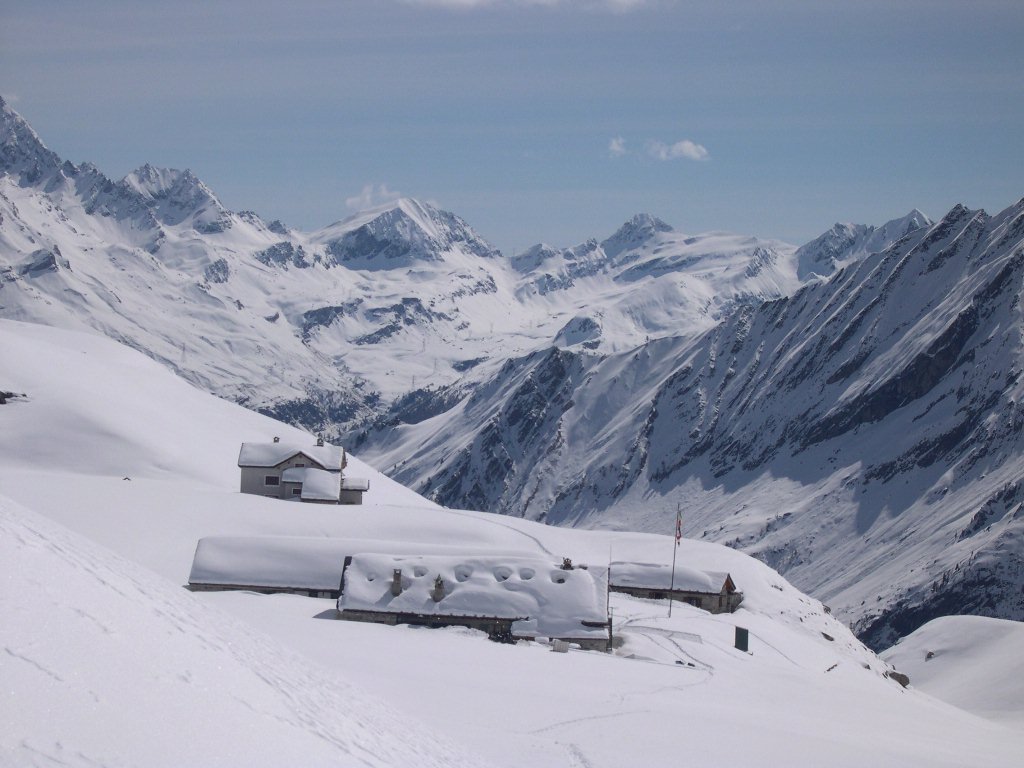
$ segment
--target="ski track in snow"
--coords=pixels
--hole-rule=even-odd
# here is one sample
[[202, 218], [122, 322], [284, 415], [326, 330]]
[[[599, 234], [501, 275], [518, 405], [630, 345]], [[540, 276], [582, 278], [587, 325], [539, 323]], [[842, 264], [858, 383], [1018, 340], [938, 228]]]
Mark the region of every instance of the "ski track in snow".
[[576, 768], [594, 768], [594, 764], [589, 760], [581, 748], [576, 744], [568, 744], [566, 747], [572, 761], [572, 765]]
[[549, 732], [563, 728], [570, 725], [606, 720], [611, 720], [650, 713], [651, 709], [642, 709], [605, 714], [562, 720], [540, 728], [528, 732], [532, 734], [537, 734]]
[[[139, 567], [74, 538], [72, 534], [31, 515], [16, 512], [0, 496], [0, 540], [9, 562], [20, 568], [31, 552], [31, 561], [58, 562], [64, 583], [84, 586], [69, 588], [71, 612], [98, 630], [93, 636], [111, 636], [114, 651], [133, 639], [133, 626], [111, 626], [109, 620], [98, 618], [81, 595], [106, 600], [94, 604], [105, 614], [117, 607], [116, 623], [123, 623], [125, 606], [145, 619], [140, 626], [148, 633], [150, 625], [160, 627], [160, 647], [168, 654], [164, 662], [146, 670], [152, 679], [136, 681], [143, 689], [153, 687], [168, 696], [190, 699], [211, 685], [209, 659], [221, 657], [242, 674], [251, 674], [264, 688], [242, 685], [236, 693], [231, 687], [221, 692], [221, 702], [226, 698], [254, 715], [253, 723], [276, 722], [283, 731], [321, 740], [342, 763], [375, 766], [400, 764], [405, 742], [388, 746], [378, 724], [385, 722], [385, 707], [336, 678], [328, 679], [283, 649], [268, 643], [256, 634], [235, 631], [227, 640], [221, 632], [224, 620], [199, 604], [194, 595], [162, 581]], [[58, 686], [87, 695], [103, 712], [111, 694], [94, 691], [88, 677], [71, 679], [54, 666], [51, 645], [75, 645], [77, 638], [10, 642], [11, 629], [0, 631], [4, 653], [13, 663], [24, 665]], [[31, 736], [18, 741], [25, 748], [56, 764], [105, 764], [85, 752], [66, 758], [58, 741], [50, 749]], [[37, 596], [38, 609], [55, 613], [68, 610], [62, 591], [51, 585]], [[19, 621], [19, 616], [29, 613], [28, 607], [17, 603], [7, 620]], [[61, 667], [74, 666], [74, 658], [59, 658]], [[421, 742], [436, 750], [431, 736]], [[24, 628], [15, 629], [15, 638], [24, 636]], [[12, 603], [13, 593], [4, 596], [4, 604]]]

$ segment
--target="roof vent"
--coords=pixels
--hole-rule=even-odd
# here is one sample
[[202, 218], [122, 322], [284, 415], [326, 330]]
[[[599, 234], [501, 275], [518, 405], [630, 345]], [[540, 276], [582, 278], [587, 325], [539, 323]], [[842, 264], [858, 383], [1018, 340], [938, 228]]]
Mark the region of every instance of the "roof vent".
[[437, 603], [441, 601], [445, 596], [445, 585], [441, 576], [437, 574], [433, 587], [430, 591], [430, 595], [434, 602]]
[[276, 436], [273, 437], [273, 442], [275, 443], [279, 443], [280, 441], [280, 437]]
[[318, 436], [317, 442], [317, 446], [319, 447], [323, 447], [324, 445], [324, 441], [322, 436]]

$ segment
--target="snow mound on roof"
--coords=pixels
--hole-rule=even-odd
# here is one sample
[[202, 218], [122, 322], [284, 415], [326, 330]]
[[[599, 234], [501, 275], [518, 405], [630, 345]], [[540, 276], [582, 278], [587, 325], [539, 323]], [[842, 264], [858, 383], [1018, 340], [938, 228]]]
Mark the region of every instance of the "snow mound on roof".
[[958, 707], [993, 720], [1024, 726], [1024, 658], [1021, 653], [1024, 648], [1024, 623], [1002, 619], [977, 616], [948, 616], [932, 620], [881, 654], [881, 658], [910, 676], [912, 686]]
[[295, 467], [285, 470], [282, 474], [282, 480], [286, 483], [301, 483], [301, 500], [333, 501], [337, 503], [342, 487], [342, 478], [340, 472], [334, 472], [308, 467], [303, 468]]
[[[344, 591], [338, 602], [339, 611], [349, 610], [453, 616], [479, 616], [509, 619], [528, 619], [535, 623], [537, 633], [544, 636], [561, 637], [606, 636], [607, 629], [582, 626], [584, 621], [600, 624], [608, 621], [605, 609], [606, 582], [604, 569], [562, 569], [552, 561], [538, 558], [479, 556], [471, 557], [419, 556], [396, 556], [359, 553], [345, 570]], [[396, 569], [401, 569], [401, 593], [392, 595], [392, 576]], [[444, 596], [438, 602], [431, 596], [438, 578], [443, 582]]]
[[6, 577], [0, 581], [0, 598], [5, 618], [0, 629], [0, 655], [4, 692], [0, 699], [0, 765], [69, 765], [424, 766], [478, 765], [407, 717], [395, 729], [393, 711], [322, 665], [313, 665], [259, 633], [206, 606], [194, 595], [0, 496], [0, 554]]

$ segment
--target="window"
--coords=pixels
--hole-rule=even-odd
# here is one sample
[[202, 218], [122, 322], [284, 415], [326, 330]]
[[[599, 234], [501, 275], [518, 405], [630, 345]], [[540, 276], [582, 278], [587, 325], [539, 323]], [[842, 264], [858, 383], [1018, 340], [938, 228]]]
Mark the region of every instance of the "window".
[[280, 478], [275, 475], [266, 475], [264, 481], [265, 486], [278, 486], [280, 483]]
[[294, 496], [300, 496], [302, 492], [302, 491], [301, 487], [297, 488], [293, 488], [290, 493]]
[[299, 468], [303, 468], [307, 465], [306, 464], [302, 462], [299, 462], [295, 463], [294, 467]]

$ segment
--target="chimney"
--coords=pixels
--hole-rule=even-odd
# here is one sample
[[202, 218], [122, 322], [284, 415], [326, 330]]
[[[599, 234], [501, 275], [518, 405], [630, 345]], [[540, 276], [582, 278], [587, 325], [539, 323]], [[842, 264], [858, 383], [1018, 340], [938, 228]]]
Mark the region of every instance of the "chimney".
[[322, 436], [318, 436], [317, 442], [317, 446], [320, 447], [324, 446], [324, 440]]
[[279, 443], [280, 441], [280, 437], [276, 436], [273, 437], [273, 442], [275, 443]]
[[444, 582], [441, 576], [438, 575], [435, 580], [434, 585], [429, 594], [435, 603], [439, 602], [444, 598], [445, 594]]
[[400, 568], [395, 568], [393, 572], [392, 582], [390, 590], [392, 596], [397, 597], [402, 593], [402, 572]]

